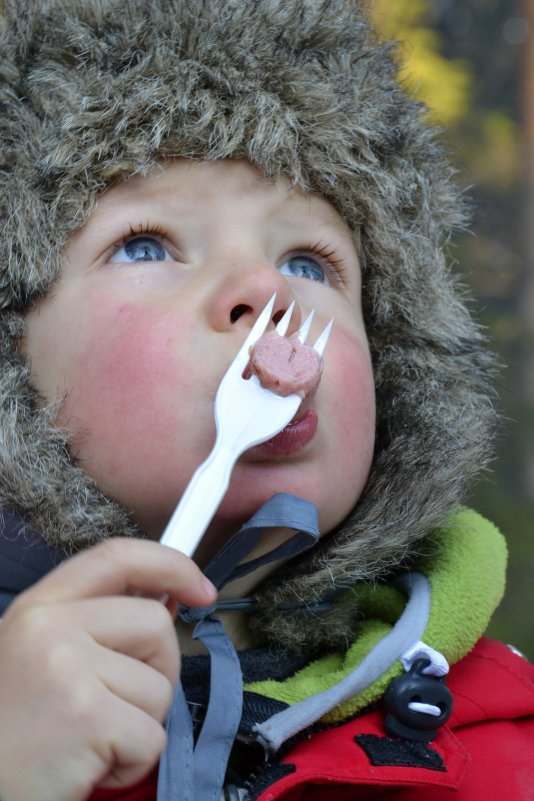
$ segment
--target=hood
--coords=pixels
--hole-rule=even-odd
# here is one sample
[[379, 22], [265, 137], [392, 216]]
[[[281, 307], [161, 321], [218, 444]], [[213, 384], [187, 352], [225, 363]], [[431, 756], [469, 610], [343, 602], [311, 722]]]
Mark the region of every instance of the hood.
[[273, 604], [321, 598], [329, 588], [381, 576], [425, 547], [420, 544], [464, 499], [470, 480], [487, 462], [494, 414], [486, 386], [492, 362], [449, 268], [444, 250], [454, 230], [463, 223], [463, 205], [451, 169], [422, 108], [397, 85], [393, 45], [377, 41], [358, 3], [344, 0], [257, 0], [253, 2], [206, 3], [202, 0], [26, 0], [5, 0], [0, 45], [0, 348], [0, 505], [14, 509], [50, 544], [71, 553], [112, 535], [142, 536], [124, 509], [102, 494], [71, 456], [67, 436], [53, 426], [56, 410], [43, 405], [18, 346], [27, 309], [54, 286], [66, 241], [87, 219], [101, 190], [129, 176], [146, 173], [158, 160], [179, 155], [205, 159], [246, 158], [270, 179], [285, 175], [297, 186], [325, 196], [338, 210], [353, 233], [363, 267], [363, 307], [374, 367], [378, 413], [374, 464], [362, 498], [343, 524], [306, 556], [284, 567], [262, 591], [263, 607], [253, 625], [267, 638], [303, 646], [344, 642], [351, 635], [354, 606], [347, 604], [308, 626], [272, 611]]

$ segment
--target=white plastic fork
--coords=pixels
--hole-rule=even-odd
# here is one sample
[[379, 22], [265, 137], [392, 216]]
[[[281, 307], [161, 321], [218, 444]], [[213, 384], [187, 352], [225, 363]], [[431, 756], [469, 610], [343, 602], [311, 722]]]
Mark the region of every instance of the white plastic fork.
[[[271, 438], [282, 430], [295, 415], [303, 399], [299, 393], [282, 397], [263, 387], [255, 375], [245, 379], [243, 373], [249, 361], [250, 350], [262, 335], [270, 321], [276, 293], [259, 316], [235, 358], [220, 382], [215, 401], [216, 442], [208, 458], [197, 468], [164, 531], [160, 542], [176, 549], [189, 556], [193, 555], [203, 535], [225, 494], [235, 462], [244, 451]], [[331, 319], [312, 347], [320, 356], [324, 352], [333, 322]], [[286, 335], [294, 306], [293, 302], [276, 327], [277, 334]], [[303, 345], [310, 329], [314, 311], [312, 310], [296, 334]]]

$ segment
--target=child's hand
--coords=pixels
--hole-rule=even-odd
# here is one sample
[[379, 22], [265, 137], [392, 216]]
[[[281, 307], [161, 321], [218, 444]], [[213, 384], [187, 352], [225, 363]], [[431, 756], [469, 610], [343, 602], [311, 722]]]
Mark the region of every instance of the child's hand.
[[179, 673], [180, 655], [171, 613], [162, 603], [126, 593], [140, 591], [158, 596], [168, 592], [174, 610], [177, 601], [200, 607], [213, 603], [216, 593], [190, 558], [154, 542], [118, 539], [101, 544], [67, 561], [19, 597], [7, 611], [0, 625], [0, 798], [4, 801], [84, 801], [96, 786], [123, 786], [137, 782], [154, 766], [167, 741], [163, 723]]

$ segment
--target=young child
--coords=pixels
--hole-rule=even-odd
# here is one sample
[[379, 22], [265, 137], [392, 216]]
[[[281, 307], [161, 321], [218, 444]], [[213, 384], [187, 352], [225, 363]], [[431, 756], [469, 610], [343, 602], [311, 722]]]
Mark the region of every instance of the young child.
[[[533, 788], [534, 672], [524, 658], [481, 636], [503, 592], [505, 547], [494, 526], [460, 507], [472, 479], [489, 460], [495, 418], [488, 387], [493, 361], [446, 264], [443, 248], [464, 216], [458, 188], [424, 112], [397, 84], [390, 46], [376, 41], [357, 3], [344, 0], [234, 0], [220, 4], [193, 0], [5, 0], [0, 53], [1, 306], [0, 553], [3, 620], [0, 629], [0, 798], [4, 801], [168, 801], [370, 799], [528, 799]], [[334, 318], [321, 384], [281, 434], [243, 454], [194, 561], [158, 542], [177, 501], [214, 442], [213, 400], [218, 384], [261, 310], [275, 292], [274, 324], [295, 300], [290, 332], [315, 308], [311, 340]]]

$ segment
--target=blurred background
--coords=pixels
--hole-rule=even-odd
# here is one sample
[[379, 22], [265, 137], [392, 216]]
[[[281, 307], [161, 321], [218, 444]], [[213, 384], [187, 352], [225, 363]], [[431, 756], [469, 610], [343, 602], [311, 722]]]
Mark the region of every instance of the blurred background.
[[493, 620], [489, 634], [515, 646], [534, 661], [534, 0], [370, 0], [374, 21], [382, 36], [399, 40], [398, 56], [403, 66], [400, 79], [429, 106], [433, 119], [444, 126], [443, 136], [460, 171], [459, 182], [466, 187], [473, 204], [473, 233], [458, 236], [449, 255], [466, 277], [476, 300], [475, 312], [485, 327], [503, 365], [499, 378], [499, 406], [505, 418], [494, 464], [472, 494], [471, 505], [495, 522], [507, 537], [510, 553], [507, 594]]

